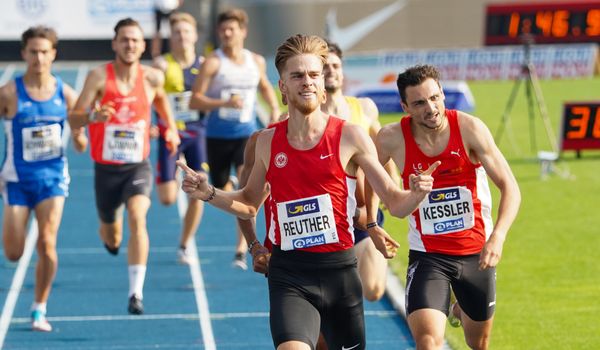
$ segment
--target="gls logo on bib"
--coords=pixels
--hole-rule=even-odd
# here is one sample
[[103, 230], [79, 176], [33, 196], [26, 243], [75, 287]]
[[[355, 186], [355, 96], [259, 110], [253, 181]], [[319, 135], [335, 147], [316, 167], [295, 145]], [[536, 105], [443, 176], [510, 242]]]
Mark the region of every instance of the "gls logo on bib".
[[288, 217], [292, 217], [309, 214], [319, 212], [319, 206], [317, 198], [286, 204], [286, 211]]

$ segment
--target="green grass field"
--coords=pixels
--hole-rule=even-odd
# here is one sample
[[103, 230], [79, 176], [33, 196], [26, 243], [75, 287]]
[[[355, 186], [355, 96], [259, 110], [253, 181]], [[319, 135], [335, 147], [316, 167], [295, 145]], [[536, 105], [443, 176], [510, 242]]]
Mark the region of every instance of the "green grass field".
[[[522, 194], [522, 202], [519, 216], [513, 225], [505, 244], [502, 259], [498, 267], [496, 316], [490, 349], [600, 349], [600, 267], [598, 251], [600, 247], [600, 181], [596, 178], [600, 172], [600, 151], [583, 151], [581, 160], [576, 158], [574, 152], [565, 152], [557, 166], [573, 175], [570, 180], [554, 175], [545, 180], [540, 180], [540, 166], [530, 145], [530, 129], [535, 131], [538, 150], [550, 150], [539, 113], [533, 118], [534, 128], [530, 127], [524, 90], [522, 86], [509, 119], [510, 125], [499, 145], [508, 160], [519, 183]], [[600, 79], [542, 81], [541, 84], [554, 133], [558, 133], [563, 101], [600, 100]], [[481, 118], [495, 135], [514, 82], [473, 82], [469, 85], [475, 97], [476, 109], [473, 114]], [[402, 243], [401, 254], [390, 264], [404, 281], [407, 257], [406, 221], [393, 218], [386, 222], [386, 229]], [[467, 349], [460, 329], [447, 328], [447, 337], [453, 349]], [[384, 124], [400, 120], [400, 115], [386, 115], [381, 117]], [[498, 199], [498, 191], [493, 187], [494, 204]], [[510, 132], [514, 137], [514, 146], [508, 136]]]

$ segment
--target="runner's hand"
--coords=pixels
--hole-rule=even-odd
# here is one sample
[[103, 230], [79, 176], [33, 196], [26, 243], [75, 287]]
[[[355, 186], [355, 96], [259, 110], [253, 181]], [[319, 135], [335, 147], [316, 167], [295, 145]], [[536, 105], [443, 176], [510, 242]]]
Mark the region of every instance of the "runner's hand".
[[409, 177], [409, 186], [410, 190], [418, 194], [425, 195], [430, 192], [433, 188], [433, 183], [434, 179], [431, 175], [441, 163], [440, 161], [436, 161], [426, 170], [422, 173], [418, 175], [412, 174]]
[[226, 107], [236, 109], [242, 109], [244, 105], [244, 102], [241, 96], [237, 94], [231, 94], [231, 95], [230, 99], [226, 101], [225, 106]]
[[207, 175], [203, 172], [198, 173], [193, 170], [186, 165], [183, 161], [177, 159], [176, 163], [182, 170], [184, 173], [184, 178], [182, 184], [182, 189], [185, 193], [189, 194], [192, 198], [204, 200], [210, 196], [212, 192], [212, 188], [208, 183], [208, 179]]
[[173, 156], [177, 153], [178, 147], [181, 142], [179, 135], [179, 133], [170, 129], [166, 129], [164, 135], [164, 139], [168, 150], [170, 155]]
[[368, 229], [367, 231], [375, 246], [382, 254], [386, 259], [391, 259], [395, 257], [397, 250], [401, 245], [393, 239], [381, 226], [375, 226]]
[[108, 102], [100, 106], [95, 108], [93, 112], [93, 122], [105, 122], [111, 117], [116, 114], [116, 109], [114, 108], [115, 104], [113, 101], [108, 101]]
[[251, 253], [253, 260], [253, 270], [258, 273], [265, 274], [268, 272], [268, 267], [271, 255], [267, 249], [259, 243], [255, 244], [255, 245], [250, 253]]
[[480, 255], [479, 264], [479, 270], [496, 267], [499, 262], [501, 258], [503, 247], [503, 242], [498, 239], [496, 235], [492, 234], [489, 239], [485, 244]]

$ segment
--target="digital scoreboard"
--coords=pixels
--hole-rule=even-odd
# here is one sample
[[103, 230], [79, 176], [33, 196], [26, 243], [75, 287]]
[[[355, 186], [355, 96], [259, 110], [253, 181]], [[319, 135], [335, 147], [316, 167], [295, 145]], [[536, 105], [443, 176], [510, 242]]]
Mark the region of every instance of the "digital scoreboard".
[[486, 10], [485, 45], [515, 45], [524, 43], [522, 37], [527, 36], [539, 44], [600, 42], [600, 1], [580, 1], [520, 4], [488, 5]]
[[568, 102], [564, 104], [561, 133], [561, 151], [566, 150], [600, 149], [600, 100], [593, 102]]

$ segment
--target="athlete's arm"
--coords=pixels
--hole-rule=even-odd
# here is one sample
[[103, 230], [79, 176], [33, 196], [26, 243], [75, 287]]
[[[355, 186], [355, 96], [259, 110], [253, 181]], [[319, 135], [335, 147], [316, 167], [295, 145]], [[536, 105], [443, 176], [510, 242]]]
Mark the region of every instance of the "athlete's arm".
[[440, 163], [436, 162], [428, 169], [420, 175], [411, 177], [411, 182], [410, 191], [400, 190], [385, 171], [382, 165], [378, 162], [375, 146], [368, 136], [356, 125], [345, 124], [343, 129], [342, 136], [341, 148], [340, 152], [343, 164], [348, 164], [349, 173], [353, 173], [350, 161], [356, 164], [364, 171], [367, 178], [374, 191], [382, 200], [392, 215], [403, 218], [413, 212], [419, 204], [431, 190], [433, 185], [433, 179], [431, 174]]
[[270, 130], [266, 130], [260, 134], [257, 141], [256, 152], [257, 156], [247, 183], [242, 189], [236, 191], [228, 192], [217, 189], [213, 186], [208, 184], [208, 177], [204, 172], [198, 173], [190, 169], [182, 161], [177, 161], [177, 165], [184, 171], [185, 176], [182, 185], [183, 191], [189, 194], [191, 198], [201, 200], [206, 200], [212, 205], [235, 215], [243, 219], [249, 219], [255, 217], [260, 207], [268, 194], [268, 190], [265, 178], [267, 169], [268, 157], [270, 154], [270, 144], [273, 134]]
[[500, 191], [500, 198], [496, 223], [491, 235], [485, 245], [480, 256], [480, 269], [483, 269], [496, 266], [501, 258], [503, 245], [509, 229], [517, 215], [521, 200], [520, 190], [516, 180], [505, 158], [498, 148], [487, 126], [479, 119], [464, 113], [459, 113], [459, 122], [462, 138], [472, 160], [481, 162], [487, 174]]
[[270, 124], [278, 121], [281, 114], [278, 101], [273, 87], [269, 81], [266, 72], [266, 66], [265, 59], [261, 55], [253, 54], [253, 56], [257, 64], [259, 69], [260, 77], [258, 88], [260, 93], [262, 97], [269, 106], [271, 111], [270, 116]]
[[68, 117], [69, 123], [72, 129], [76, 129], [87, 125], [90, 121], [90, 117], [93, 116], [96, 121], [103, 122], [116, 112], [111, 104], [106, 104], [103, 106], [95, 106], [95, 104], [101, 96], [103, 92], [103, 87], [105, 79], [105, 70], [104, 66], [100, 66], [91, 71], [87, 76], [82, 90], [73, 108], [70, 112]]
[[[244, 151], [244, 160], [242, 170], [240, 174], [239, 184], [240, 188], [245, 187], [247, 183], [253, 166], [255, 162], [256, 144], [259, 135], [262, 130], [259, 130], [251, 135], [246, 144]], [[252, 245], [250, 252], [253, 259], [253, 271], [260, 273], [267, 273], [268, 269], [269, 255], [269, 251], [259, 242]], [[255, 219], [244, 219], [238, 218], [238, 223], [241, 231], [244, 236], [245, 240], [249, 243], [257, 240], [256, 229], [256, 223]]]
[[164, 89], [164, 76], [163, 72], [151, 67], [147, 67], [146, 76], [153, 89], [155, 89], [154, 99], [152, 103], [160, 119], [162, 119], [168, 127], [165, 131], [163, 137], [169, 150], [171, 155], [176, 154], [180, 141], [177, 127], [169, 105], [168, 97]]
[[14, 80], [9, 82], [0, 88], [0, 118], [7, 118], [10, 114], [14, 114], [10, 111], [16, 97], [16, 92]]
[[[77, 152], [83, 152], [87, 149], [88, 139], [85, 133], [85, 127], [73, 128], [70, 124], [71, 130], [71, 135], [74, 147]], [[67, 105], [67, 112], [70, 113], [73, 109], [77, 100], [77, 94], [68, 84], [63, 84], [63, 93], [65, 97]]]
[[167, 68], [167, 62], [165, 58], [161, 55], [154, 58], [152, 62], [152, 67], [158, 69], [163, 72], [166, 72]]
[[190, 109], [194, 109], [208, 111], [222, 107], [227, 107], [241, 109], [243, 105], [243, 102], [240, 96], [234, 95], [228, 100], [218, 99], [207, 97], [206, 93], [220, 67], [220, 59], [214, 54], [207, 58], [200, 68], [199, 73], [194, 82], [192, 90], [192, 96], [190, 100]]

